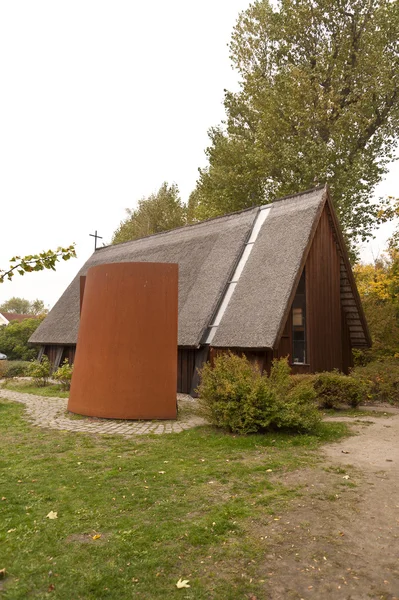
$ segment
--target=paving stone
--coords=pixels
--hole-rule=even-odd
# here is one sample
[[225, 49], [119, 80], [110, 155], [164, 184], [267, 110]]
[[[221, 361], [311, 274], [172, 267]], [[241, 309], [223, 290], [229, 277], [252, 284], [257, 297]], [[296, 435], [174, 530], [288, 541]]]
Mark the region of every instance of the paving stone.
[[[105, 420], [100, 419], [93, 422], [91, 417], [76, 420], [67, 417], [67, 399], [55, 398], [43, 400], [43, 397], [0, 388], [0, 397], [24, 404], [26, 409], [26, 417], [36, 426], [66, 431], [113, 435], [121, 435], [127, 437], [138, 435], [180, 433], [184, 430], [206, 424], [206, 420], [196, 416], [190, 416], [185, 420], [160, 422], [156, 421], [136, 421], [116, 422], [109, 419]], [[195, 405], [195, 400], [185, 395], [177, 394], [178, 402], [190, 402], [190, 406]]]

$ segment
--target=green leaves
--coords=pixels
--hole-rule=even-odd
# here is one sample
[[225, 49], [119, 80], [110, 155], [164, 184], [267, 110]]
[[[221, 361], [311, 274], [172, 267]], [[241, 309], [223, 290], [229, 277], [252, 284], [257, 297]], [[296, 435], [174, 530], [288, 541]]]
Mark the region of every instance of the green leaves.
[[232, 63], [241, 76], [241, 90], [237, 93], [225, 92], [226, 120], [222, 127], [212, 128], [209, 133], [211, 143], [206, 151], [209, 163], [208, 167], [201, 169], [196, 191], [197, 215], [202, 218], [269, 202], [275, 198], [307, 189], [326, 182], [330, 185], [338, 214], [347, 237], [353, 241], [370, 237], [372, 228], [381, 222], [381, 206], [372, 202], [373, 191], [386, 172], [394, 153], [399, 123], [399, 3], [386, 0], [349, 0], [343, 4], [337, 0], [281, 0], [275, 9], [268, 0], [258, 0], [240, 15], [232, 36], [230, 47]]
[[38, 254], [28, 255], [24, 257], [18, 256], [14, 256], [10, 261], [10, 266], [8, 270], [0, 270], [0, 283], [3, 283], [6, 279], [11, 280], [16, 272], [23, 276], [26, 272], [41, 271], [45, 269], [55, 270], [55, 266], [59, 259], [68, 260], [76, 256], [75, 243], [67, 247], [58, 247], [55, 251], [49, 250]]
[[180, 199], [178, 187], [173, 183], [170, 187], [165, 181], [156, 194], [152, 194], [147, 198], [142, 198], [138, 203], [138, 208], [134, 210], [127, 209], [128, 216], [114, 233], [112, 243], [114, 244], [132, 240], [185, 225], [187, 221], [187, 209]]
[[12, 321], [9, 325], [0, 327], [0, 351], [6, 354], [9, 360], [29, 360], [35, 357], [37, 353], [37, 349], [29, 346], [28, 341], [30, 337], [38, 327], [42, 321], [42, 317], [36, 318], [26, 319], [20, 322], [16, 321]]
[[38, 299], [31, 302], [24, 298], [17, 297], [13, 297], [8, 300], [4, 302], [0, 306], [0, 312], [7, 312], [20, 314], [33, 315], [42, 315], [47, 314], [48, 310], [45, 306], [43, 301]]

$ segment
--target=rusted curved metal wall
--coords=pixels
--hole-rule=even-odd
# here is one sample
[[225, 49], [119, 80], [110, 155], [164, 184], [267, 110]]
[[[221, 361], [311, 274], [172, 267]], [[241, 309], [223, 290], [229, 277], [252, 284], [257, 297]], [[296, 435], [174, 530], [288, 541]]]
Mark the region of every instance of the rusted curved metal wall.
[[108, 418], [127, 419], [176, 419], [177, 337], [178, 301], [178, 268], [177, 264], [145, 263], [117, 263], [97, 266], [89, 269], [85, 283], [78, 340], [68, 410], [78, 414]]

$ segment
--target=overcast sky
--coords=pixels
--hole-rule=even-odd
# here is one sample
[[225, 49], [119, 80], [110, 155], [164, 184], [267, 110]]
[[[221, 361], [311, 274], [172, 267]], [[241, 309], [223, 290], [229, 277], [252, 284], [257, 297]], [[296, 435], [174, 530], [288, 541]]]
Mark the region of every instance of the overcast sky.
[[[237, 16], [250, 2], [243, 0], [202, 0], [201, 4], [182, 0], [154, 0], [148, 3], [121, 0], [107, 1], [70, 0], [66, 2], [21, 0], [0, 3], [0, 78], [2, 85], [0, 100], [0, 267], [6, 268], [12, 255], [32, 253], [76, 242], [78, 259], [61, 264], [56, 271], [14, 277], [13, 282], [0, 285], [0, 303], [12, 296], [41, 299], [52, 306], [93, 250], [94, 242], [88, 235], [97, 229], [105, 242], [109, 242], [127, 207], [134, 207], [138, 199], [157, 190], [164, 180], [178, 184], [184, 201], [195, 186], [198, 167], [205, 164], [204, 150], [208, 142], [207, 129], [223, 118], [223, 88], [236, 89], [238, 79], [230, 66], [227, 44]], [[396, 163], [378, 193], [399, 196], [399, 167]], [[381, 251], [393, 226], [386, 226], [372, 245], [362, 252], [366, 260]]]

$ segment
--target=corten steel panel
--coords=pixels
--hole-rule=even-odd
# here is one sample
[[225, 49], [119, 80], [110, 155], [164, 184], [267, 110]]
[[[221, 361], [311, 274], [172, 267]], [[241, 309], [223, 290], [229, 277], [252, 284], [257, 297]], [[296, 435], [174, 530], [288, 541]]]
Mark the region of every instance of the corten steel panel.
[[178, 266], [174, 264], [146, 263], [115, 263], [93, 267], [88, 271], [85, 283], [81, 317], [68, 410], [79, 414], [107, 418], [130, 419], [176, 419], [177, 337], [178, 295]]

